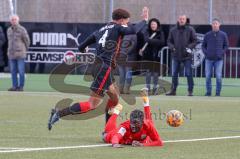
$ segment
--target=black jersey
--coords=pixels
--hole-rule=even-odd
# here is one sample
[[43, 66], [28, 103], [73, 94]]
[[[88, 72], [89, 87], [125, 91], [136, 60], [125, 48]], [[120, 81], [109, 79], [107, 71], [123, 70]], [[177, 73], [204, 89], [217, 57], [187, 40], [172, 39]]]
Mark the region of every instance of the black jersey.
[[79, 47], [79, 51], [82, 52], [87, 46], [91, 44], [96, 43], [96, 56], [105, 64], [109, 66], [113, 66], [117, 57], [121, 42], [122, 37], [125, 35], [131, 34], [135, 34], [139, 31], [145, 26], [146, 22], [147, 21], [141, 21], [141, 22], [135, 25], [136, 26], [131, 25], [126, 27], [115, 23], [111, 22], [107, 24], [89, 36], [85, 41], [81, 43]]

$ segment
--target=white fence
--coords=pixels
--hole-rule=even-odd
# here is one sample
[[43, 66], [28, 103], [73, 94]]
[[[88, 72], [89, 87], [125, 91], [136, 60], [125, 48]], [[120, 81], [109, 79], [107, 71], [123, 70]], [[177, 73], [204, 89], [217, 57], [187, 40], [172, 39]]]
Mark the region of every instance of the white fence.
[[[240, 69], [237, 67], [240, 67], [240, 48], [234, 47], [230, 47], [227, 52], [224, 56], [223, 74], [223, 78], [240, 78]], [[164, 47], [159, 51], [160, 63], [163, 64], [167, 65], [169, 69], [168, 68], [168, 72], [166, 72], [165, 76], [171, 76], [171, 53], [168, 47]], [[203, 63], [198, 67], [194, 69], [193, 70], [194, 77], [205, 77], [204, 65], [205, 61], [203, 61]], [[161, 67], [160, 69], [161, 75], [163, 75], [162, 70], [163, 70], [162, 65], [159, 66]], [[185, 70], [183, 70], [182, 75], [186, 76], [185, 75]], [[213, 75], [214, 77], [214, 74]]]

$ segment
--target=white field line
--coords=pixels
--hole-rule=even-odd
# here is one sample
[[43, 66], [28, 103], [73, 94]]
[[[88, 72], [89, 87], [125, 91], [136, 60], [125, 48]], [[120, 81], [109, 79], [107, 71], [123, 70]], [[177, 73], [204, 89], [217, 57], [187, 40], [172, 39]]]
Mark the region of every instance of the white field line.
[[25, 149], [27, 148], [23, 148], [15, 147], [17, 148], [11, 147], [0, 147], [0, 150], [14, 150], [21, 149]]
[[38, 148], [21, 148], [10, 150], [6, 150], [0, 151], [0, 153], [7, 153], [20, 152], [24, 152], [39, 151], [54, 150], [72, 149], [87, 148], [103, 147], [111, 146], [111, 144], [100, 144], [98, 145], [84, 145], [74, 146], [58, 147], [54, 147]]
[[[97, 145], [85, 145], [73, 146], [59, 147], [55, 147], [37, 148], [9, 148], [5, 150], [1, 150], [0, 153], [7, 153], [24, 152], [38, 151], [55, 150], [72, 149], [87, 148], [104, 147], [108, 147], [112, 145], [110, 144], [101, 144]], [[221, 137], [205, 138], [193, 139], [175, 140], [169, 140], [163, 142], [165, 143], [175, 143], [188, 142], [205, 141], [217, 140], [232, 139], [236, 139], [240, 138], [240, 136], [224, 136], [226, 137]]]
[[240, 136], [226, 136], [224, 137], [218, 137], [206, 138], [192, 139], [177, 140], [172, 140], [164, 141], [164, 143], [174, 143], [185, 142], [189, 142], [204, 141], [216, 140], [231, 139], [235, 139], [240, 138]]
[[[50, 97], [48, 96], [55, 97], [60, 97], [67, 98], [71, 97], [76, 98], [84, 97], [88, 97], [87, 95], [79, 94], [75, 94], [56, 92], [19, 92], [14, 92], [4, 91], [0, 91], [0, 95], [14, 95], [18, 96], [22, 95], [35, 96]], [[176, 96], [175, 95], [174, 100], [181, 101], [202, 101], [202, 100], [211, 102], [220, 101], [238, 102], [240, 102], [240, 98], [238, 97], [214, 97], [196, 96], [191, 97], [185, 96]], [[168, 96], [162, 95], [158, 96], [150, 96], [150, 99], [153, 100], [172, 100], [173, 98]], [[137, 98], [139, 98], [138, 96]]]

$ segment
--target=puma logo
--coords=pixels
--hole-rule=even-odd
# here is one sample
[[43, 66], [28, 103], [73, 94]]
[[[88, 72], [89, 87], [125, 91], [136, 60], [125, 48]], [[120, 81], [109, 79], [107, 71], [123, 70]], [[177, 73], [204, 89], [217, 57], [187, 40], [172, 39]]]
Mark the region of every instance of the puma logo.
[[77, 37], [74, 37], [72, 34], [68, 33], [67, 35], [67, 39], [68, 38], [72, 40], [76, 43], [77, 46], [79, 46], [78, 38], [81, 36], [81, 33], [78, 34]]

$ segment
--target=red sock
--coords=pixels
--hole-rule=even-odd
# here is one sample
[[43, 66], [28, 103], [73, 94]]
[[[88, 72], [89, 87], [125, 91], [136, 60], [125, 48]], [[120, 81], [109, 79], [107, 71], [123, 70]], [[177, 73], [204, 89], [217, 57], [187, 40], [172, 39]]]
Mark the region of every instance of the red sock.
[[89, 102], [81, 102], [79, 103], [80, 107], [80, 112], [83, 113], [88, 112], [90, 109], [91, 111], [90, 104]]
[[117, 129], [117, 119], [118, 115], [116, 114], [115, 114], [111, 115], [111, 116], [107, 123], [105, 127], [105, 131], [106, 133], [111, 131]]
[[114, 101], [110, 99], [109, 99], [107, 103], [106, 109], [107, 108], [108, 109], [113, 107], [117, 105], [119, 103], [115, 101]]

